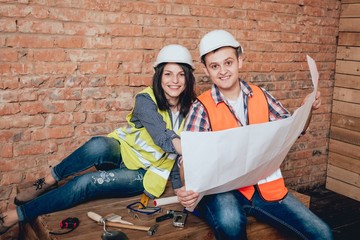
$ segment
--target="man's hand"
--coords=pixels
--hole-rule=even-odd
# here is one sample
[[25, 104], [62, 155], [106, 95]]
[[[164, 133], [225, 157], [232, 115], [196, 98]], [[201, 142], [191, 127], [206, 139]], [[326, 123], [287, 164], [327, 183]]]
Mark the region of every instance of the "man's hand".
[[[317, 91], [315, 96], [315, 100], [312, 105], [312, 110], [317, 110], [321, 105], [321, 95], [320, 91]], [[310, 94], [306, 96], [302, 103], [302, 105], [304, 104], [310, 95]]]
[[177, 195], [179, 201], [184, 207], [189, 208], [193, 207], [197, 200], [199, 196], [199, 194], [195, 192], [191, 191], [186, 191], [185, 186], [184, 186], [180, 188], [175, 190], [176, 195]]
[[321, 95], [320, 91], [317, 91], [316, 93], [315, 100], [312, 105], [312, 110], [317, 110], [321, 105]]

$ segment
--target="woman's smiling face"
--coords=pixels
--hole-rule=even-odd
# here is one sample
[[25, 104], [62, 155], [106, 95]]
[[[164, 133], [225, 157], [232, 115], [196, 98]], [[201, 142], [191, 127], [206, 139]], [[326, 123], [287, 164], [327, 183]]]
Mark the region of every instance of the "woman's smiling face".
[[183, 68], [182, 70], [181, 66], [175, 63], [167, 63], [165, 66], [162, 74], [161, 85], [164, 91], [165, 95], [166, 98], [171, 105], [177, 105], [180, 94], [185, 90], [186, 86], [185, 74]]

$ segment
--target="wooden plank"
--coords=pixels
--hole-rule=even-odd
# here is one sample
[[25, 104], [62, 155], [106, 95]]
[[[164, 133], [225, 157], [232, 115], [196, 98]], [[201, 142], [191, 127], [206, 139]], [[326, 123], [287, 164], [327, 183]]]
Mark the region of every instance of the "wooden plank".
[[343, 88], [337, 87], [335, 87], [334, 90], [333, 99], [334, 99], [347, 102], [356, 103], [360, 104], [360, 90]]
[[347, 3], [360, 3], [360, 0], [341, 0], [341, 2], [342, 4]]
[[360, 75], [360, 62], [354, 61], [350, 61], [336, 60], [336, 73], [342, 73], [352, 75]]
[[348, 88], [355, 89], [360, 89], [360, 76], [352, 75], [348, 75], [344, 74], [336, 73], [335, 78], [335, 86]]
[[331, 125], [334, 126], [347, 129], [356, 131], [360, 131], [360, 118], [359, 118], [348, 116], [343, 115], [335, 113], [332, 113], [331, 118]]
[[359, 188], [360, 186], [360, 174], [355, 172], [340, 168], [336, 166], [328, 165], [327, 174], [328, 177], [340, 180], [346, 183], [354, 186]]
[[339, 167], [343, 169], [344, 169], [358, 173], [360, 173], [360, 159], [351, 158], [346, 156], [341, 155], [331, 151], [329, 153], [328, 164]]
[[330, 131], [330, 135], [331, 139], [335, 139], [340, 141], [349, 143], [355, 145], [360, 146], [360, 132], [345, 129], [333, 126], [331, 126]]
[[352, 185], [348, 184], [345, 183], [336, 179], [330, 178], [332, 177], [327, 177], [326, 184], [326, 188], [333, 191], [343, 195], [349, 197], [358, 201], [360, 201], [360, 188], [358, 188]]
[[341, 18], [346, 17], [359, 17], [360, 15], [360, 4], [342, 4], [341, 7], [341, 12], [340, 16]]
[[360, 59], [360, 47], [341, 46], [340, 46], [337, 49], [337, 54], [336, 58], [339, 60], [352, 60], [359, 61]]
[[348, 46], [359, 46], [360, 38], [360, 33], [343, 32], [339, 32], [339, 40], [338, 44], [339, 46], [343, 45]]
[[360, 18], [340, 18], [339, 27], [339, 31], [356, 32], [360, 32]]
[[356, 145], [351, 144], [342, 142], [334, 139], [330, 139], [329, 144], [329, 151], [340, 154], [341, 155], [346, 156], [351, 158], [360, 159], [360, 147]]
[[358, 104], [351, 103], [335, 100], [334, 99], [333, 104], [332, 112], [345, 115], [359, 118], [360, 116], [360, 105]]

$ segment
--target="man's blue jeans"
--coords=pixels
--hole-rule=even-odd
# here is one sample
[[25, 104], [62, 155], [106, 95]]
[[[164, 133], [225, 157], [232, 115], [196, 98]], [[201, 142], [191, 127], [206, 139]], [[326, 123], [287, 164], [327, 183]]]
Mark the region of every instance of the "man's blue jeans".
[[106, 137], [94, 137], [63, 160], [51, 170], [52, 177], [59, 181], [94, 166], [100, 171], [86, 173], [75, 177], [67, 183], [44, 194], [23, 205], [16, 207], [19, 218], [19, 221], [27, 221], [36, 218], [37, 216], [66, 209], [88, 200], [100, 198], [125, 197], [141, 194], [144, 190], [143, 185], [143, 176], [146, 171], [142, 169], [136, 170], [130, 170], [126, 168], [122, 161], [122, 157], [120, 151], [120, 144], [117, 140]]
[[260, 221], [267, 223], [280, 230], [294, 235], [301, 239], [318, 240], [316, 239], [329, 240], [333, 239], [331, 228], [301, 203], [290, 192], [283, 200], [272, 202], [264, 201], [256, 189], [254, 196], [251, 201], [247, 200], [239, 191], [235, 190], [228, 192], [205, 196], [200, 202], [197, 207], [201, 215], [208, 223], [214, 231], [216, 239], [222, 240], [235, 239], [247, 239], [246, 232], [247, 216], [253, 216]]

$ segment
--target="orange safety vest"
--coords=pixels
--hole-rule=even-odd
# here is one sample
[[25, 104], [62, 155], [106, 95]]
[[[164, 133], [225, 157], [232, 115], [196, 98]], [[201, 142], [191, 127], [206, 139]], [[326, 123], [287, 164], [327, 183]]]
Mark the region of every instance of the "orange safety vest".
[[[231, 112], [228, 106], [223, 101], [216, 105], [211, 95], [211, 90], [208, 90], [199, 96], [198, 99], [204, 106], [209, 118], [209, 121], [212, 131], [217, 131], [239, 127], [237, 120]], [[285, 185], [283, 177], [277, 177], [276, 179], [269, 177], [274, 180], [268, 181], [261, 180], [262, 184], [257, 184], [254, 186], [249, 186], [238, 189], [249, 201], [255, 192], [255, 186], [257, 186], [262, 197], [263, 198], [268, 201], [277, 201], [285, 197], [288, 191]], [[268, 122], [269, 118], [268, 102], [264, 93], [257, 85], [250, 85], [253, 93], [251, 97], [248, 100], [248, 119], [249, 124], [254, 124]]]

